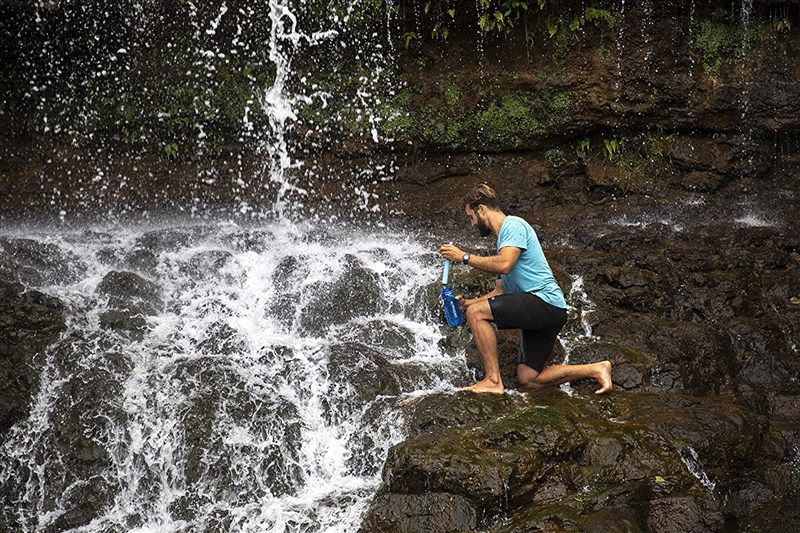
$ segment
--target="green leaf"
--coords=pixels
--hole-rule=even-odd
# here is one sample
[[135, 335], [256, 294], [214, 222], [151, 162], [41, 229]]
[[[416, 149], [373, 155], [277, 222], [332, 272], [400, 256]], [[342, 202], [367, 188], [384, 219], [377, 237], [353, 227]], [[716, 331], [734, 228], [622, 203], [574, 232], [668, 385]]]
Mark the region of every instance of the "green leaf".
[[454, 9], [450, 9], [447, 11], [451, 18], [454, 18], [456, 13], [456, 10]]
[[430, 7], [430, 2], [426, 2], [424, 5], [424, 13], [427, 14], [429, 13]]
[[504, 14], [498, 11], [495, 11], [494, 14], [495, 19], [502, 22], [504, 19]]
[[661, 476], [656, 476], [655, 479], [656, 483], [662, 484], [666, 483], [666, 479]]

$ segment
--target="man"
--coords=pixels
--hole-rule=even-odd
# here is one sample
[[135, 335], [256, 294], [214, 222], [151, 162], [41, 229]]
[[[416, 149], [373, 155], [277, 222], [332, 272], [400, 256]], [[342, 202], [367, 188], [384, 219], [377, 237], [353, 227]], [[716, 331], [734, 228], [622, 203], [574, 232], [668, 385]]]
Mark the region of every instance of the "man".
[[528, 388], [557, 385], [578, 379], [593, 378], [601, 385], [595, 394], [602, 394], [612, 390], [611, 361], [580, 365], [544, 365], [552, 352], [558, 334], [565, 324], [567, 315], [564, 296], [553, 275], [534, 230], [523, 218], [505, 215], [499, 208], [496, 192], [486, 184], [474, 188], [464, 199], [464, 209], [472, 224], [484, 236], [495, 235], [497, 239], [497, 255], [483, 257], [467, 253], [452, 244], [444, 244], [440, 250], [442, 256], [452, 261], [460, 261], [477, 269], [497, 275], [495, 289], [484, 296], [460, 301], [466, 312], [466, 317], [483, 362], [485, 373], [484, 379], [465, 389], [474, 392], [504, 393], [504, 388], [499, 369], [496, 334], [492, 323], [499, 329], [522, 329], [522, 341], [517, 361], [517, 378], [521, 386]]

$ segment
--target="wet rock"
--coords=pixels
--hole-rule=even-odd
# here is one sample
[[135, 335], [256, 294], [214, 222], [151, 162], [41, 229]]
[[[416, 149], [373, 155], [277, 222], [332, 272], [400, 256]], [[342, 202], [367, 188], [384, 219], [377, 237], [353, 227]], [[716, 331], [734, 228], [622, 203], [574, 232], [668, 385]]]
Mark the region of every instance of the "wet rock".
[[631, 390], [641, 387], [644, 382], [645, 374], [640, 369], [633, 365], [629, 364], [624, 364], [613, 368], [613, 384], [621, 387], [626, 390]]
[[399, 358], [410, 357], [415, 354], [414, 348], [415, 338], [414, 333], [400, 325], [386, 320], [371, 320], [362, 324], [355, 324], [347, 327], [343, 333], [342, 340], [353, 341], [381, 351], [388, 358]]
[[[394, 495], [452, 494], [463, 498], [476, 512], [476, 527], [500, 531], [536, 530], [557, 527], [599, 531], [616, 521], [629, 524], [632, 529], [672, 531], [669, 516], [681, 514], [679, 530], [718, 530], [724, 519], [714, 496], [701, 486], [682, 461], [680, 451], [687, 443], [695, 447], [703, 465], [717, 482], [736, 482], [722, 475], [759, 453], [764, 420], [729, 401], [674, 395], [625, 395], [585, 401], [552, 391], [516, 396], [486, 397], [476, 395], [430, 396], [409, 405], [410, 439], [392, 448], [384, 470], [384, 489], [367, 515], [366, 524], [380, 524], [384, 518], [399, 516], [404, 500], [390, 498]], [[423, 519], [412, 513], [410, 520], [419, 525]]]
[[713, 172], [699, 171], [697, 172], [690, 172], [680, 177], [678, 181], [679, 186], [689, 191], [707, 192], [711, 192], [719, 188], [724, 184], [726, 180], [725, 176]]
[[709, 139], [682, 137], [675, 143], [671, 153], [672, 163], [683, 169], [693, 171], [710, 171], [720, 174], [724, 174], [732, 170], [734, 155], [734, 149], [725, 143], [719, 142]]
[[219, 275], [221, 271], [233, 256], [230, 252], [223, 250], [208, 250], [210, 251], [199, 252], [193, 255], [190, 260], [180, 266], [180, 271], [185, 274], [189, 275], [194, 279], [205, 279]]
[[[122, 405], [123, 385], [129, 374], [131, 366], [124, 356], [112, 351], [114, 346], [102, 337], [85, 336], [75, 333], [60, 341], [54, 351], [53, 381], [59, 384], [52, 389], [51, 423], [41, 437], [40, 446], [49, 453], [57, 453], [58, 460], [48, 460], [41, 465], [45, 489], [41, 491], [40, 509], [44, 514], [61, 508], [65, 512], [59, 515], [48, 530], [57, 531], [86, 525], [99, 515], [120, 489], [108, 471], [114, 463], [109, 440], [115, 433], [115, 429], [125, 427], [127, 416]], [[26, 472], [26, 466], [19, 469], [19, 473]]]
[[333, 282], [320, 283], [313, 287], [306, 288], [305, 293], [309, 298], [303, 308], [300, 323], [303, 329], [312, 334], [321, 334], [332, 325], [345, 323], [354, 317], [374, 315], [378, 310], [381, 300], [377, 276], [369, 270], [354, 256], [346, 256], [344, 272]]
[[[267, 480], [270, 491], [275, 495], [288, 494], [299, 482], [301, 472], [298, 465], [300, 444], [301, 420], [296, 406], [278, 397], [256, 395], [238, 373], [236, 367], [223, 358], [213, 357], [196, 357], [179, 362], [170, 372], [180, 384], [183, 397], [180, 401], [181, 422], [178, 429], [182, 432], [186, 446], [186, 459], [184, 470], [188, 484], [193, 485], [202, 482], [216, 497], [236, 502], [255, 491]], [[230, 440], [228, 431], [219, 431], [220, 424], [227, 425], [231, 431], [241, 428]], [[267, 446], [256, 446], [256, 442], [272, 443]]]
[[723, 526], [724, 520], [720, 513], [706, 513], [692, 496], [677, 496], [675, 497], [657, 499], [649, 502], [647, 510], [647, 525], [650, 530], [656, 532], [697, 531], [717, 531]]
[[387, 361], [385, 357], [375, 350], [358, 343], [343, 343], [331, 346], [328, 362], [328, 372], [334, 379], [335, 386], [346, 387], [341, 392], [342, 405], [337, 406], [346, 412], [354, 407], [353, 403], [363, 406], [380, 395], [398, 395], [402, 388], [400, 370]]
[[109, 296], [109, 306], [116, 308], [128, 308], [133, 304], [132, 311], [138, 311], [148, 315], [156, 314], [163, 305], [160, 295], [161, 291], [159, 286], [132, 272], [126, 271], [112, 271], [105, 275], [97, 288], [97, 293]]
[[102, 328], [107, 329], [132, 333], [139, 339], [143, 338], [143, 334], [146, 330], [147, 324], [146, 320], [142, 313], [137, 313], [136, 310], [129, 308], [125, 310], [112, 309], [102, 312], [99, 316], [99, 323]]
[[476, 529], [476, 512], [464, 498], [457, 495], [442, 493], [421, 494], [423, 495], [388, 494], [377, 497], [367, 518], [361, 526], [360, 532], [376, 532], [394, 531], [400, 533], [412, 533], [421, 531], [440, 532], [452, 532]]
[[124, 259], [125, 266], [137, 271], [150, 275], [154, 274], [158, 264], [158, 260], [156, 256], [152, 251], [142, 248], [138, 248], [127, 254]]
[[31, 399], [38, 387], [40, 367], [43, 361], [42, 351], [57, 341], [65, 327], [66, 309], [60, 300], [35, 291], [25, 291], [21, 284], [0, 281], [0, 392], [0, 435], [6, 432], [11, 426], [27, 417]]
[[443, 312], [439, 297], [441, 290], [441, 283], [434, 282], [424, 286], [417, 290], [412, 299], [413, 304], [410, 315], [416, 319], [421, 320], [436, 320], [440, 322], [444, 322]]
[[37, 286], [48, 284], [66, 284], [76, 282], [86, 269], [86, 265], [74, 254], [63, 250], [57, 245], [24, 238], [18, 239], [0, 238], [0, 278], [15, 281], [19, 281], [30, 285]]
[[102, 514], [102, 508], [98, 504], [109, 501], [109, 497], [119, 490], [118, 487], [99, 476], [95, 476], [86, 480], [73, 485], [61, 496], [60, 507], [63, 511], [45, 531], [53, 533], [72, 529], [87, 525], [95, 518]]
[[155, 254], [158, 254], [165, 251], [175, 251], [188, 245], [190, 241], [190, 235], [183, 231], [167, 228], [147, 232], [136, 240], [136, 246], [150, 251]]

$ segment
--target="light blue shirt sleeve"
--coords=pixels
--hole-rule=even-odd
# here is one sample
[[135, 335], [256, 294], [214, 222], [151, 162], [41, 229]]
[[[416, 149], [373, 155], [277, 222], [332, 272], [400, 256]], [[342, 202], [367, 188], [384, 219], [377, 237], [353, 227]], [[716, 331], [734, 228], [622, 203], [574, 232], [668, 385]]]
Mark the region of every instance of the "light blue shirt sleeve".
[[526, 229], [522, 223], [513, 219], [508, 221], [508, 224], [504, 224], [502, 228], [501, 234], [498, 239], [497, 248], [498, 251], [504, 247], [513, 246], [525, 250], [528, 246], [528, 237]]

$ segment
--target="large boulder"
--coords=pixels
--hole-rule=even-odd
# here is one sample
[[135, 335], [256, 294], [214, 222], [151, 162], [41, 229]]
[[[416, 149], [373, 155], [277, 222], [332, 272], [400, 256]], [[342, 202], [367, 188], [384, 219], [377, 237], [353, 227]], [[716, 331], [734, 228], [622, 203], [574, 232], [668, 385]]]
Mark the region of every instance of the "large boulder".
[[371, 316], [378, 312], [381, 302], [380, 288], [377, 275], [371, 271], [355, 256], [347, 255], [345, 259], [343, 272], [332, 282], [320, 282], [304, 289], [303, 302], [299, 323], [303, 330], [313, 335], [323, 334], [330, 326], [345, 323], [355, 317]]
[[[765, 471], [747, 469], [754, 478], [742, 484], [733, 472], [740, 471], [758, 457], [780, 470], [788, 455], [763, 441], [766, 419], [728, 400], [676, 395], [629, 394], [603, 398], [570, 398], [556, 390], [534, 394], [488, 397], [467, 394], [430, 396], [407, 406], [409, 439], [391, 449], [384, 470], [384, 484], [361, 527], [367, 532], [391, 525], [399, 530], [453, 531], [460, 529], [488, 529], [499, 531], [533, 531], [556, 528], [604, 531], [615, 524], [628, 523], [627, 530], [672, 531], [668, 517], [673, 513], [681, 513], [681, 530], [713, 531], [722, 525], [726, 516], [736, 517], [764, 510], [771, 502], [763, 495], [782, 490]], [[741, 504], [723, 506], [718, 496], [724, 492], [736, 495]], [[457, 528], [441, 518], [451, 516]]]

